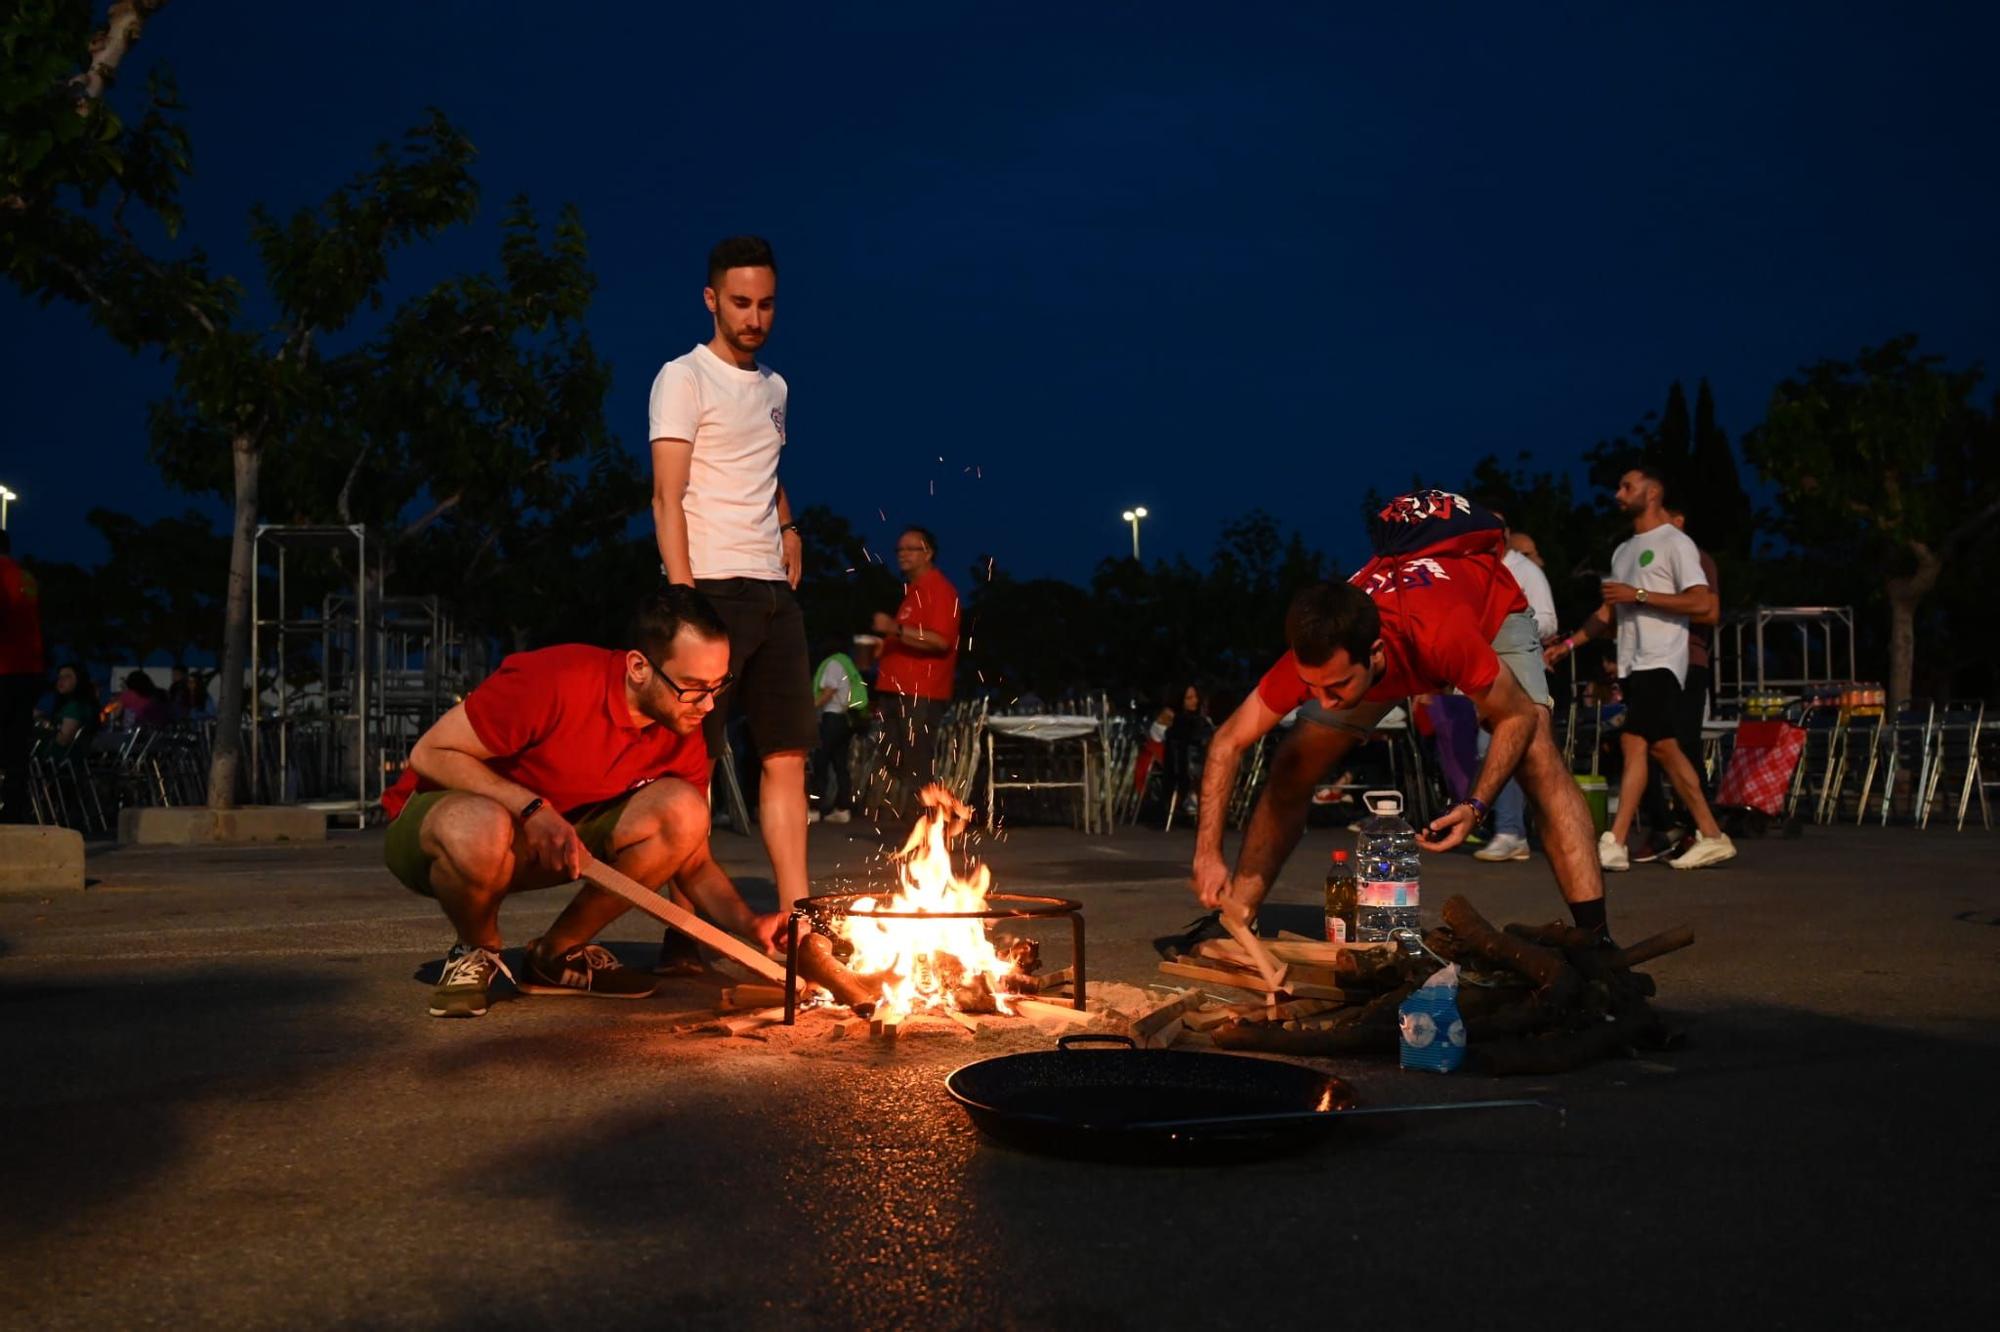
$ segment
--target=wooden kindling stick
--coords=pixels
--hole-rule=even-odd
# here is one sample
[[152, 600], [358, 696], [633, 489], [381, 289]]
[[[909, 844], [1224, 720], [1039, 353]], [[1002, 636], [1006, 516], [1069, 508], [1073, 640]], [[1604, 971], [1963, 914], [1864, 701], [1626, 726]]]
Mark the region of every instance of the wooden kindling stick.
[[1287, 967], [1277, 961], [1259, 938], [1248, 928], [1246, 911], [1238, 904], [1226, 902], [1220, 906], [1219, 916], [1220, 922], [1246, 954], [1272, 992], [1283, 988]]

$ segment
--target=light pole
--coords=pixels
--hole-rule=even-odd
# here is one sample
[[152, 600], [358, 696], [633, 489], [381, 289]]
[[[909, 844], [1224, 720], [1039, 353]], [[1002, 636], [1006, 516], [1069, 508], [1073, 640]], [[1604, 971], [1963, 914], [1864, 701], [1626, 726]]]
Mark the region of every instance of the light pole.
[[0, 485], [0, 531], [5, 531], [7, 527], [7, 515], [8, 505], [19, 496], [4, 485]]
[[1132, 526], [1132, 556], [1135, 561], [1140, 560], [1140, 521], [1148, 516], [1148, 510], [1142, 506], [1126, 510], [1122, 514], [1122, 518]]

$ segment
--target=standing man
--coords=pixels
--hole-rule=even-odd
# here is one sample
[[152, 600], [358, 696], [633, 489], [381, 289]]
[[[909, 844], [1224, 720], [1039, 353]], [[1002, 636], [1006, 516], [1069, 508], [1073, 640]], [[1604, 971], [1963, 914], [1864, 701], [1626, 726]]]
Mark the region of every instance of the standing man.
[[[723, 624], [698, 592], [665, 585], [639, 604], [622, 651], [568, 644], [514, 655], [419, 738], [402, 778], [382, 798], [391, 820], [383, 848], [387, 867], [408, 889], [434, 899], [458, 932], [428, 1009], [436, 1018], [483, 1015], [494, 975], [503, 972], [498, 912], [507, 895], [572, 882], [591, 858], [601, 860], [656, 889], [671, 880], [716, 922], [770, 949], [788, 913], [755, 916], [710, 854], [706, 791], [711, 767], [700, 727], [729, 679]], [[625, 967], [591, 939], [629, 908], [624, 898], [586, 884], [540, 939], [529, 944], [513, 982], [525, 994], [640, 999], [654, 993], [655, 978]]]
[[1620, 786], [1620, 805], [1611, 829], [1599, 838], [1598, 857], [1604, 869], [1622, 871], [1631, 868], [1627, 841], [1646, 789], [1649, 759], [1659, 762], [1698, 829], [1694, 846], [1670, 862], [1675, 869], [1696, 869], [1733, 859], [1736, 848], [1715, 822], [1691, 763], [1676, 738], [1682, 723], [1682, 696], [1687, 672], [1689, 620], [1714, 614], [1715, 595], [1702, 570], [1696, 546], [1666, 517], [1663, 476], [1648, 464], [1624, 472], [1614, 500], [1632, 518], [1634, 535], [1614, 551], [1611, 578], [1603, 584], [1604, 603], [1578, 632], [1550, 646], [1546, 655], [1551, 666], [1590, 638], [1616, 633], [1618, 672], [1627, 709], [1620, 744], [1624, 765]]
[[[727, 710], [742, 711], [761, 766], [758, 819], [783, 910], [808, 893], [806, 759], [817, 738], [803, 616], [793, 594], [801, 571], [801, 539], [777, 468], [786, 437], [787, 388], [784, 379], [757, 358], [774, 322], [777, 275], [773, 250], [763, 238], [737, 235], [718, 243], [709, 256], [704, 301], [712, 317], [712, 338], [662, 367], [652, 386], [649, 407], [655, 529], [664, 574], [670, 582], [699, 588], [727, 626], [733, 689], [704, 723], [710, 753], [721, 754]], [[662, 962], [697, 960], [691, 944], [669, 931]]]
[[45, 667], [37, 581], [11, 554], [11, 535], [0, 529], [0, 823], [34, 823], [29, 797], [28, 763], [34, 740], [33, 723], [35, 705], [45, 686]]
[[913, 812], [917, 793], [934, 778], [935, 729], [950, 699], [957, 656], [960, 613], [958, 594], [948, 579], [936, 569], [937, 539], [928, 529], [912, 526], [900, 533], [896, 549], [899, 568], [906, 580], [906, 591], [895, 614], [877, 613], [872, 627], [883, 638], [876, 684], [887, 764], [897, 780], [891, 812], [899, 819]]
[[[1375, 517], [1375, 557], [1346, 583], [1317, 584], [1295, 597], [1286, 615], [1287, 652], [1214, 736], [1204, 768], [1192, 885], [1203, 904], [1256, 911], [1300, 836], [1314, 784], [1371, 733], [1380, 718], [1410, 695], [1456, 688], [1471, 700], [1492, 741], [1470, 794], [1418, 834], [1424, 851], [1447, 852], [1483, 820], [1500, 789], [1517, 770], [1536, 806], [1556, 881], [1578, 927], [1603, 937], [1606, 926], [1602, 873], [1592, 850], [1590, 812], [1554, 740], [1542, 654], [1525, 598], [1501, 561], [1502, 521], [1457, 495], [1429, 490], [1396, 498]], [[1221, 856], [1224, 816], [1241, 756], [1295, 707], [1301, 720], [1279, 746], [1232, 875]]]
[[[828, 801], [823, 817], [828, 824], [844, 824], [850, 822], [853, 793], [850, 753], [855, 718], [867, 716], [869, 692], [859, 667], [848, 653], [835, 644], [821, 662], [815, 677], [815, 699], [820, 730], [820, 745], [815, 760], [817, 794]], [[823, 813], [816, 809], [808, 815], [809, 822], [820, 822]], [[826, 788], [831, 780], [831, 794]]]
[[[1554, 638], [1560, 630], [1551, 590], [1531, 537], [1507, 528], [1503, 563], [1521, 588], [1530, 609], [1539, 642]], [[1494, 862], [1530, 859], [1525, 814], [1526, 799], [1518, 780], [1510, 778], [1494, 802], [1494, 837], [1473, 854], [1479, 861]], [[1478, 751], [1483, 760], [1491, 740], [1484, 728], [1479, 732]]]

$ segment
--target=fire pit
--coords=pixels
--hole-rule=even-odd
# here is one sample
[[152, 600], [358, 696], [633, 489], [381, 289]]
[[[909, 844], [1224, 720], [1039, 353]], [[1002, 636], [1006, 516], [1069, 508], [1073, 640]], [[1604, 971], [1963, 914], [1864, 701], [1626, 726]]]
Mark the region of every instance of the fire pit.
[[[1070, 899], [990, 891], [991, 871], [985, 864], [969, 862], [963, 875], [954, 866], [948, 844], [971, 824], [971, 810], [942, 786], [933, 784], [919, 793], [924, 809], [903, 847], [891, 856], [897, 882], [886, 890], [819, 894], [800, 899], [787, 925], [785, 1024], [793, 1024], [798, 1011], [797, 984], [802, 975], [860, 1011], [877, 1011], [887, 1027], [907, 1014], [932, 1010], [963, 1013], [1009, 1013], [1008, 1002], [1040, 992], [1022, 958], [1040, 946], [1017, 940], [1005, 954], [996, 948], [991, 926], [1001, 920], [1068, 918], [1071, 924], [1073, 1009], [1085, 1009], [1084, 932], [1080, 903]], [[836, 940], [847, 954], [836, 957]]]
[[951, 912], [880, 908], [880, 895], [872, 892], [846, 892], [815, 895], [800, 899], [787, 925], [785, 1022], [788, 1026], [796, 1021], [799, 948], [806, 934], [817, 932], [833, 937], [840, 935], [845, 921], [921, 922], [974, 921], [990, 923], [1007, 920], [1068, 918], [1071, 928], [1073, 1009], [1084, 1010], [1086, 1002], [1086, 953], [1082, 903], [1068, 898], [1010, 893], [985, 894], [985, 907]]

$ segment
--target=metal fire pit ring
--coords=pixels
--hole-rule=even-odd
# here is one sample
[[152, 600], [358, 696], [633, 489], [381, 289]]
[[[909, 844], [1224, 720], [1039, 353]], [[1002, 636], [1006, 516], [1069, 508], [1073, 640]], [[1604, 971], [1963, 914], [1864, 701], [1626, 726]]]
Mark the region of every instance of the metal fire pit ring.
[[798, 950], [802, 935], [802, 923], [809, 929], [830, 932], [829, 921], [841, 917], [892, 920], [930, 920], [975, 919], [992, 921], [1034, 919], [1068, 919], [1071, 925], [1073, 994], [1072, 1007], [1083, 1011], [1087, 999], [1085, 929], [1081, 903], [1075, 899], [1008, 892], [990, 893], [984, 910], [960, 912], [929, 912], [852, 909], [853, 901], [882, 896], [880, 889], [849, 892], [816, 894], [799, 899], [787, 923], [785, 1025], [793, 1025], [797, 1011]]

